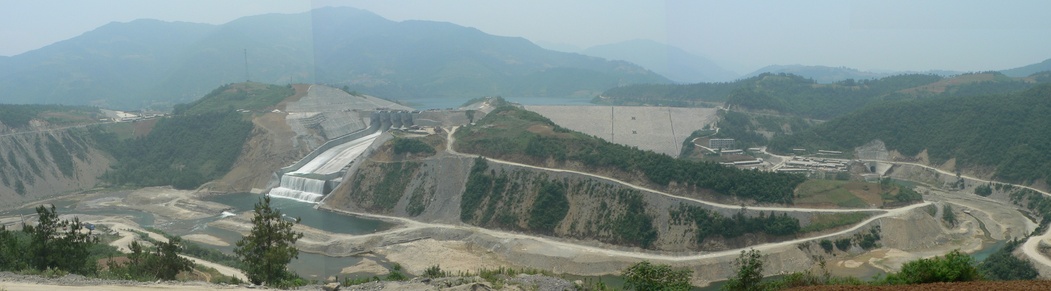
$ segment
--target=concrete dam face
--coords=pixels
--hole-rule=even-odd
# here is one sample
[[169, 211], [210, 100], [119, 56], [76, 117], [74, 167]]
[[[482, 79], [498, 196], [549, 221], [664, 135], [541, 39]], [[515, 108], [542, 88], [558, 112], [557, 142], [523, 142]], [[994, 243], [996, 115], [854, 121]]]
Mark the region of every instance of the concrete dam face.
[[398, 129], [412, 126], [412, 114], [408, 111], [377, 111], [370, 114], [369, 126], [364, 129], [329, 140], [302, 159], [294, 164], [284, 168], [277, 172], [272, 179], [279, 181], [277, 187], [271, 189], [268, 194], [273, 197], [284, 198], [313, 203], [317, 203], [329, 192], [337, 187], [347, 167], [357, 160], [364, 157], [367, 151], [381, 134], [391, 128]]

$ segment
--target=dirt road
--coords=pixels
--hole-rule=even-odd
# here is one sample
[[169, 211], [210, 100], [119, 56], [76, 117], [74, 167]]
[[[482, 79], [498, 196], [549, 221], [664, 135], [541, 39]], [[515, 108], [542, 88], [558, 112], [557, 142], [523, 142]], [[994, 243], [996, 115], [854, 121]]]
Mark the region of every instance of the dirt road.
[[[111, 229], [117, 232], [120, 238], [110, 243], [110, 245], [115, 247], [122, 252], [130, 253], [130, 244], [138, 238], [138, 234], [134, 231], [144, 232], [152, 239], [166, 242], [168, 239], [162, 235], [152, 232], [147, 231], [137, 226], [133, 226], [122, 222], [106, 220], [101, 220], [96, 224], [107, 225]], [[192, 261], [196, 264], [215, 269], [224, 275], [235, 277], [243, 281], [247, 281], [246, 275], [238, 269], [197, 258], [183, 255], [179, 255]]]
[[[617, 183], [637, 190], [649, 192], [665, 196], [671, 198], [685, 200], [725, 209], [740, 209], [741, 205], [732, 205], [713, 202], [691, 198], [679, 196], [633, 184], [613, 178], [590, 173], [571, 170], [542, 167], [514, 162], [485, 157], [487, 161], [509, 165], [553, 172], [572, 173], [605, 180]], [[779, 207], [757, 206], [750, 206], [747, 208], [751, 210], [765, 211], [804, 212], [837, 213], [872, 212], [887, 214], [887, 210], [875, 209], [832, 209], [810, 208]], [[448, 131], [448, 144], [446, 151], [451, 154], [467, 157], [476, 157], [476, 155], [465, 154], [455, 151], [454, 146], [455, 139], [453, 135], [459, 127], [454, 127]]]
[[[753, 248], [762, 251], [788, 246], [792, 246], [804, 242], [813, 241], [845, 234], [855, 231], [880, 218], [902, 215], [916, 208], [927, 206], [931, 202], [926, 202], [891, 210], [879, 215], [874, 216], [850, 228], [833, 233], [818, 236], [802, 238], [780, 242], [756, 245], [746, 248], [690, 255], [674, 254], [660, 254], [608, 249], [602, 247], [590, 246], [560, 241], [544, 237], [493, 230], [467, 225], [457, 225], [437, 224], [421, 222], [407, 218], [373, 214], [356, 213], [335, 209], [325, 208], [334, 211], [354, 215], [375, 218], [401, 223], [406, 226], [393, 231], [401, 232], [424, 228], [454, 229], [482, 233], [496, 238], [510, 240], [532, 241], [539, 242], [538, 246], [543, 246], [543, 250], [538, 249], [533, 251], [545, 253], [564, 251], [580, 255], [589, 254], [595, 254], [645, 260], [657, 260], [675, 262], [680, 262], [728, 256], [737, 256], [741, 250]], [[368, 235], [382, 235], [390, 232], [382, 232]]]
[[[1042, 242], [1048, 242], [1051, 238], [1051, 227], [1042, 234], [1029, 237], [1022, 246], [1023, 253], [1031, 259], [1034, 263], [1042, 265], [1047, 268], [1051, 268], [1051, 259], [1039, 252], [1039, 247]], [[997, 183], [1011, 185], [1018, 188], [1022, 188], [1034, 191], [1045, 196], [1051, 197], [1051, 193], [1042, 190], [1027, 186], [997, 181], [992, 181], [964, 175], [960, 175], [961, 178], [986, 183]], [[916, 166], [936, 171], [942, 174], [953, 176], [957, 174], [918, 163], [882, 161], [872, 160], [862, 160], [865, 161], [874, 161], [895, 164], [904, 164]]]

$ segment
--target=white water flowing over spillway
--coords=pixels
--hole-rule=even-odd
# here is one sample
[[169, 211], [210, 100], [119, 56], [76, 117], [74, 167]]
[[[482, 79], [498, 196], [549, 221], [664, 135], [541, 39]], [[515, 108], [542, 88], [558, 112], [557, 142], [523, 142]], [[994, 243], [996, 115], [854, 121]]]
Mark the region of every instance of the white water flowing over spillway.
[[314, 179], [286, 174], [281, 177], [280, 187], [275, 188], [270, 191], [270, 195], [273, 197], [287, 198], [307, 202], [317, 202], [323, 197], [325, 181], [323, 180]]
[[330, 176], [338, 173], [355, 159], [365, 152], [382, 132], [376, 132], [333, 147], [321, 153], [298, 169], [281, 176], [279, 187], [271, 189], [269, 193], [271, 197], [291, 199], [313, 203], [319, 202], [325, 194], [325, 188], [326, 180], [319, 177]]

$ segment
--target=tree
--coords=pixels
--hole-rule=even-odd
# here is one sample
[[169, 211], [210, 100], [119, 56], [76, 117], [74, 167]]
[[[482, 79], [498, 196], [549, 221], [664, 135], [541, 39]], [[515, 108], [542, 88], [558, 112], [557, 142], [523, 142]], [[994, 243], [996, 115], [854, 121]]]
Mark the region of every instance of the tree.
[[989, 184], [983, 184], [985, 185], [980, 185], [978, 186], [974, 189], [974, 193], [981, 196], [988, 196], [992, 194], [992, 186]]
[[943, 220], [952, 226], [955, 226], [956, 222], [956, 218], [950, 205], [946, 203], [943, 207]]
[[191, 271], [194, 265], [190, 260], [177, 255], [182, 251], [181, 239], [177, 237], [172, 237], [166, 242], [158, 242], [156, 246], [157, 248], [155, 252], [146, 249], [136, 241], [129, 246], [131, 252], [128, 256], [130, 261], [127, 267], [127, 272], [133, 276], [143, 278], [167, 280], [174, 280], [179, 273], [185, 271]]
[[474, 123], [475, 111], [476, 110], [466, 110], [465, 113], [466, 117], [469, 119], [469, 123]]
[[254, 207], [255, 214], [252, 220], [254, 226], [249, 234], [236, 243], [235, 253], [244, 263], [246, 275], [253, 284], [261, 284], [276, 285], [287, 279], [290, 279], [295, 276], [286, 269], [287, 264], [293, 259], [298, 257], [298, 250], [294, 245], [297, 240], [303, 237], [303, 234], [292, 230], [293, 225], [299, 222], [298, 217], [295, 223], [282, 218], [281, 211], [271, 208], [269, 195], [265, 195]]
[[638, 290], [688, 290], [692, 287], [689, 283], [689, 279], [692, 274], [692, 270], [687, 269], [679, 270], [674, 270], [668, 265], [654, 265], [647, 261], [642, 261], [630, 267], [624, 271], [625, 285], [625, 289]]
[[978, 265], [978, 269], [982, 272], [983, 278], [991, 280], [1032, 280], [1037, 278], [1039, 274], [1032, 262], [1027, 259], [1020, 259], [1011, 253], [1020, 245], [1025, 241], [1016, 239], [1010, 241], [999, 250]]
[[740, 256], [735, 260], [734, 264], [738, 271], [734, 276], [729, 278], [727, 284], [723, 286], [723, 290], [744, 290], [748, 291], [755, 290], [763, 290], [763, 286], [762, 282], [763, 276], [763, 262], [761, 252], [755, 249], [751, 249], [747, 251], [742, 250]]
[[96, 269], [93, 261], [88, 260], [91, 246], [98, 243], [98, 239], [83, 231], [84, 227], [77, 217], [72, 220], [59, 220], [53, 204], [50, 209], [41, 205], [36, 210], [38, 217], [38, 222], [37, 226], [23, 225], [23, 231], [30, 236], [30, 242], [28, 250], [30, 266], [38, 270], [56, 269], [79, 274], [93, 273]]
[[28, 268], [27, 257], [25, 251], [28, 247], [29, 242], [26, 235], [7, 230], [6, 226], [0, 225], [0, 270], [22, 270]]

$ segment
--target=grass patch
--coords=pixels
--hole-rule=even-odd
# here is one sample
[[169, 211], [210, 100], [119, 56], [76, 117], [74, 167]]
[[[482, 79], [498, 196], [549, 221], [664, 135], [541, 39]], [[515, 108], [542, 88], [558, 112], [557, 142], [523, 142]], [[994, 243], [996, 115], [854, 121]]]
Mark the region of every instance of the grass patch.
[[[849, 188], [856, 188], [856, 184], [864, 182], [852, 181], [839, 181], [815, 179], [811, 179], [804, 182], [796, 189], [796, 204], [832, 204], [840, 207], [853, 208], [865, 208], [870, 207], [870, 204], [853, 193]], [[870, 189], [878, 186], [870, 185]]]
[[253, 110], [262, 110], [267, 109], [277, 104], [286, 98], [294, 95], [295, 91], [291, 86], [282, 86], [250, 82], [230, 84], [219, 87], [200, 99], [189, 104], [180, 104], [175, 106], [174, 113], [194, 115], [238, 109]]
[[843, 226], [856, 224], [872, 216], [872, 213], [859, 212], [854, 213], [843, 213], [821, 214], [815, 216], [808, 225], [804, 226], [800, 231], [800, 233], [805, 233], [821, 231]]

